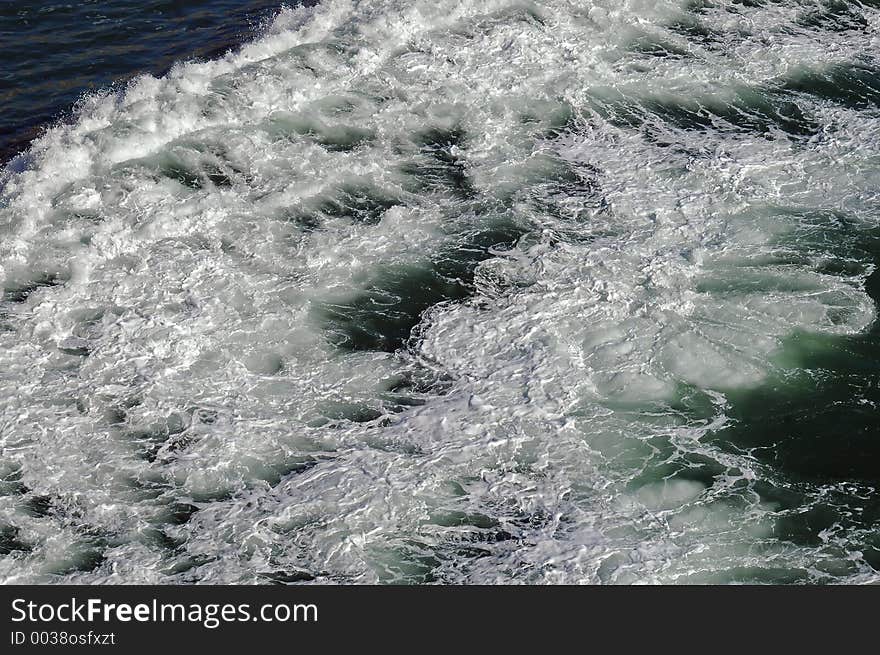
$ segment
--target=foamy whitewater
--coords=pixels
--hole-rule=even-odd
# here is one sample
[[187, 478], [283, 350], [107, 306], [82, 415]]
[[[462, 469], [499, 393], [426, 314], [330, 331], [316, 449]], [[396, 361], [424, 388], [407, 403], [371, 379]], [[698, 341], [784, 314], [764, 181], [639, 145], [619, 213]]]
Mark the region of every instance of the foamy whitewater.
[[0, 180], [0, 430], [0, 579], [8, 583], [422, 583], [589, 583], [878, 582], [878, 501], [870, 449], [841, 472], [780, 454], [753, 407], [785, 397], [820, 409], [826, 401], [797, 393], [824, 370], [809, 361], [871, 332], [876, 308], [867, 290], [880, 223], [880, 72], [875, 68], [880, 14], [874, 3], [786, 2], [325, 0], [312, 8], [283, 9], [261, 38], [214, 62], [178, 64], [165, 78], [138, 77], [121, 92], [88, 96], [72, 123], [54, 127], [8, 165]]

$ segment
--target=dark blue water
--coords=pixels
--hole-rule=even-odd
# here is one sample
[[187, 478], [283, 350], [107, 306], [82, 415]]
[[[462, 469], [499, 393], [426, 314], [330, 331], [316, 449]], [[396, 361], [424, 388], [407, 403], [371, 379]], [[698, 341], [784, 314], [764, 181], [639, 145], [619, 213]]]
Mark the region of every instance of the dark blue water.
[[1, 0], [0, 5], [0, 40], [3, 56], [0, 60], [0, 161], [5, 161], [26, 147], [45, 125], [64, 117], [82, 94], [125, 81], [140, 73], [162, 74], [178, 59], [214, 58], [255, 35], [282, 4], [279, 0], [190, 0], [184, 3], [168, 0], [79, 0], [72, 2], [37, 0]]

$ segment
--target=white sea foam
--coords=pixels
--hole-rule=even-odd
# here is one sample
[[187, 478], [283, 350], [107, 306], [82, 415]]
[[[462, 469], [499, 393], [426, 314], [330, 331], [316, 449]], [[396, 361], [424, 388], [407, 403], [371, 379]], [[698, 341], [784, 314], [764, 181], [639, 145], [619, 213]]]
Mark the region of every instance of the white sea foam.
[[[835, 276], [816, 270], [817, 253], [797, 245], [813, 217], [841, 213], [861, 222], [875, 218], [877, 115], [808, 96], [798, 100], [818, 129], [800, 134], [777, 116], [735, 104], [777, 79], [859, 60], [877, 41], [878, 14], [865, 8], [866, 30], [834, 33], [796, 24], [802, 5], [747, 8], [721, 3], [698, 16], [707, 37], [672, 28], [693, 15], [676, 2], [395, 2], [327, 0], [315, 8], [284, 9], [262, 38], [217, 61], [179, 64], [164, 78], [140, 77], [122, 93], [88, 97], [74, 122], [48, 130], [5, 175], [0, 203], [0, 271], [8, 297], [0, 315], [0, 402], [4, 474], [28, 491], [0, 497], [0, 517], [26, 546], [0, 563], [0, 575], [8, 582], [243, 582], [301, 575], [322, 581], [611, 582], [712, 581], [725, 570], [760, 566], [804, 571], [816, 560], [813, 550], [771, 539], [773, 509], [735, 490], [766, 474], [754, 461], [700, 440], [726, 423], [726, 393], [758, 386], [777, 369], [780, 346], [795, 331], [853, 335], [875, 318], [861, 275]], [[473, 297], [442, 302], [425, 311], [408, 350], [335, 348], [320, 307], [344, 303], [401, 271], [422, 271], [498, 220], [517, 225], [521, 239], [476, 266]], [[689, 105], [755, 113], [751, 124], [735, 126], [716, 115], [695, 129], [656, 109], [634, 121], [624, 114], [658, 106], [680, 114]], [[663, 475], [661, 459], [679, 453], [709, 458], [722, 468], [711, 483]], [[426, 129], [463, 137], [417, 173]], [[642, 37], [682, 54], [650, 58], [634, 51]], [[335, 210], [349, 192], [360, 198], [362, 213]], [[703, 400], [701, 413], [677, 409], [687, 395]], [[407, 377], [427, 380], [420, 388], [400, 386]], [[874, 575], [861, 563], [851, 581]]]

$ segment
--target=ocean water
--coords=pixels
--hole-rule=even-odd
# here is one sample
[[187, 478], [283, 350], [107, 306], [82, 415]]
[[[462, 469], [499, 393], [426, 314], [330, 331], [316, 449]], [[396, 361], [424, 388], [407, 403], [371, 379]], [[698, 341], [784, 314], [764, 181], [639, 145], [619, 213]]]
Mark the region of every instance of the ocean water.
[[[81, 0], [74, 2], [59, 0], [14, 0], [0, 3], [0, 40], [3, 44], [3, 60], [0, 69], [0, 161], [5, 161], [26, 147], [46, 125], [69, 116], [72, 108], [83, 94], [104, 91], [113, 84], [120, 86], [133, 76], [144, 73], [165, 74], [177, 60], [214, 58], [259, 33], [265, 23], [277, 13], [280, 3], [274, 0], [190, 0], [184, 3], [167, 0]], [[310, 4], [312, 0], [287, 4]]]
[[[856, 583], [880, 582], [880, 331], [875, 304], [880, 297], [880, 61], [880, 3], [832, 0], [730, 1], [323, 0], [311, 7], [283, 7], [240, 47], [222, 51], [171, 66], [129, 63], [147, 73], [82, 98], [67, 119], [44, 132], [0, 176], [0, 580], [23, 583]], [[231, 13], [225, 31], [245, 29]]]

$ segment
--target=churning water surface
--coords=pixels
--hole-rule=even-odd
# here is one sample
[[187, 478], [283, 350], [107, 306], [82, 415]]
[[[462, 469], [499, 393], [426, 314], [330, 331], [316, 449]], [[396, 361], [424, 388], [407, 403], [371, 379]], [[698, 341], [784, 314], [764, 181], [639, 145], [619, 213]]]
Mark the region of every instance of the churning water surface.
[[[114, 84], [119, 85], [139, 73], [165, 74], [178, 59], [212, 58], [222, 55], [243, 40], [254, 36], [277, 11], [280, 3], [275, 0], [103, 0], [8, 0], [0, 3], [0, 41], [4, 50], [0, 69], [0, 161], [5, 161], [28, 145], [46, 123], [70, 114], [69, 109], [85, 91], [94, 92]], [[299, 1], [288, 4], [314, 4], [315, 0]]]
[[70, 119], [44, 132], [0, 176], [0, 578], [6, 582], [149, 583], [229, 582], [536, 583], [855, 583], [880, 581], [880, 324], [876, 323], [880, 248], [880, 3], [833, 0], [729, 1], [324, 0], [311, 7], [282, 8], [245, 46], [158, 70], [112, 89], [83, 97]]

